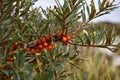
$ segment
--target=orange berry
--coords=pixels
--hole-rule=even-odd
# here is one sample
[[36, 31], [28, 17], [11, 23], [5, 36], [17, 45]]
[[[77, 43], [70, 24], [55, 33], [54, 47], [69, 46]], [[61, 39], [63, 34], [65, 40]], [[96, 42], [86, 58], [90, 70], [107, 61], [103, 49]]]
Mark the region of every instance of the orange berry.
[[15, 46], [19, 46], [17, 45], [20, 43], [16, 42], [14, 44]]
[[44, 47], [47, 47], [49, 45], [47, 44], [49, 43], [45, 42], [43, 43]]
[[41, 42], [39, 39], [37, 42], [38, 46]]
[[69, 40], [72, 38], [69, 36], [66, 37], [68, 41]]
[[66, 37], [62, 37], [62, 42], [66, 42], [67, 40], [67, 38]]
[[43, 45], [41, 44], [39, 45], [38, 46], [39, 49], [43, 49]]
[[14, 45], [10, 46], [14, 49], [16, 49], [18, 47]]
[[48, 47], [48, 50], [52, 50], [53, 48], [52, 44], [51, 46], [50, 44]]
[[50, 35], [46, 35], [48, 36], [45, 36], [46, 40], [50, 40]]
[[42, 37], [41, 41], [44, 42], [46, 42], [46, 38], [44, 37]]
[[26, 48], [26, 49], [29, 53], [31, 50], [30, 48]]
[[35, 49], [31, 49], [31, 52], [35, 52]]

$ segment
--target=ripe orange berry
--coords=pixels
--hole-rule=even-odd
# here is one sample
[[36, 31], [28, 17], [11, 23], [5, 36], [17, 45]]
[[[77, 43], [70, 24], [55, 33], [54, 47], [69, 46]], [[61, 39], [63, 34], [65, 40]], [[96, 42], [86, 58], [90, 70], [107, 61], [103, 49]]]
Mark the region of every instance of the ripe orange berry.
[[47, 47], [49, 45], [47, 44], [49, 43], [45, 42], [43, 43], [44, 47]]
[[48, 36], [45, 36], [46, 40], [50, 40], [50, 35], [46, 35]]
[[42, 37], [41, 41], [44, 42], [46, 42], [46, 38], [44, 37]]
[[72, 38], [69, 36], [66, 37], [68, 41], [69, 40]]
[[31, 50], [30, 48], [26, 48], [26, 49], [29, 53]]
[[53, 48], [52, 44], [51, 46], [50, 44], [48, 47], [48, 50], [52, 50]]
[[67, 38], [66, 37], [62, 37], [62, 42], [66, 42], [67, 40]]
[[38, 47], [39, 49], [43, 49], [43, 45], [41, 44], [39, 44]]
[[19, 46], [17, 45], [20, 43], [16, 42], [14, 44], [15, 46]]
[[38, 46], [41, 42], [39, 39], [37, 42]]
[[31, 52], [35, 52], [35, 49], [31, 49]]

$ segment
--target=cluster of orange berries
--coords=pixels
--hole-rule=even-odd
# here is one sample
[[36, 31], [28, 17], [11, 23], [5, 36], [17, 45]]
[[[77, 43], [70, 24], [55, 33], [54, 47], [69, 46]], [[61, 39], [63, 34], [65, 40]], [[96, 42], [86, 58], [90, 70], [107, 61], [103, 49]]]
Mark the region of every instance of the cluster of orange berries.
[[27, 46], [26, 50], [29, 52], [34, 52], [38, 53], [43, 49], [45, 49], [52, 50], [53, 48], [52, 40], [50, 35], [46, 35], [48, 36], [43, 36], [39, 39], [38, 40], [31, 43], [27, 45]]
[[[56, 42], [61, 42], [65, 44], [67, 44], [70, 39], [71, 41], [71, 36], [66, 35], [60, 32], [61, 33], [55, 34], [51, 34], [44, 36], [40, 37], [38, 40], [28, 43], [23, 42], [19, 42], [17, 41], [12, 44], [9, 50], [10, 51], [12, 52], [16, 50], [21, 50], [19, 51], [25, 50], [30, 53], [40, 53], [43, 49], [43, 51], [46, 50], [50, 50], [48, 51], [53, 50], [54, 46], [53, 44]], [[10, 56], [6, 57], [6, 62], [14, 62], [14, 58]], [[9, 77], [5, 75], [3, 76], [0, 77], [1, 78], [5, 80], [7, 80]], [[7, 69], [8, 71], [9, 67], [7, 66], [6, 66], [1, 69]], [[36, 63], [36, 60], [34, 60], [30, 63]]]
[[[38, 40], [31, 43], [27, 43], [26, 50], [29, 52], [33, 52], [38, 53], [42, 50], [44, 49], [51, 50], [53, 49], [53, 42], [59, 42], [57, 41], [61, 42], [66, 43], [70, 40], [71, 40], [71, 36], [65, 35], [64, 35], [61, 33], [57, 34], [59, 35], [54, 34], [50, 34], [45, 36], [43, 36], [39, 39]], [[22, 47], [26, 44], [24, 43], [15, 42], [11, 47], [13, 50], [17, 49], [19, 45], [19, 50], [23, 50], [23, 48]]]

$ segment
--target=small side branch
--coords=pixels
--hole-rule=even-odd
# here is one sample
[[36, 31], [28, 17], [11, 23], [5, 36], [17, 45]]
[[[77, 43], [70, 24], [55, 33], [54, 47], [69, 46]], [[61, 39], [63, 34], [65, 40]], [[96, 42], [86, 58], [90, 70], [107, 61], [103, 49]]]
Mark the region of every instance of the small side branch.
[[115, 46], [117, 45], [113, 45], [101, 44], [83, 44], [77, 43], [69, 42], [69, 44], [78, 46], [89, 47], [96, 47], [105, 48], [109, 48], [111, 46]]

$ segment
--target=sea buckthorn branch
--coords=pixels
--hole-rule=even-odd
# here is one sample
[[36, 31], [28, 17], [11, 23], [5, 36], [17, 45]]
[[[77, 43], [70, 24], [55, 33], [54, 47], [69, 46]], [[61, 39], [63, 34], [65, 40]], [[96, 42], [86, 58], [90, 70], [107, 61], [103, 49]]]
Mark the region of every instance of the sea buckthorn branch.
[[[55, 44], [52, 42], [61, 42], [65, 44], [67, 44], [70, 39], [71, 41], [71, 36], [64, 34], [62, 33], [64, 32], [58, 32], [60, 33], [53, 34], [49, 34], [45, 36], [41, 36], [39, 39], [32, 42], [27, 43], [23, 42], [19, 42], [17, 41], [12, 44], [10, 48], [9, 52], [13, 52], [14, 50], [19, 49], [21, 51], [25, 49], [26, 51], [34, 53], [38, 53], [42, 52], [40, 51], [46, 49], [48, 50], [51, 50], [55, 47], [53, 45]], [[24, 47], [25, 46], [27, 47]]]
[[[103, 0], [101, 5], [99, 6], [98, 11], [96, 10], [94, 0], [91, 0], [91, 5], [90, 9], [91, 7], [90, 14], [88, 14], [88, 18], [89, 17], [85, 22], [83, 20], [82, 24], [81, 24], [72, 32], [71, 36], [75, 36], [75, 34], [76, 34], [85, 26], [92, 20], [100, 16], [110, 13], [112, 10], [120, 7], [119, 5], [120, 3], [116, 4], [112, 4], [114, 3], [114, 0], [112, 1], [106, 0], [104, 3], [104, 0]], [[88, 6], [87, 3], [86, 5]], [[104, 4], [105, 3], [107, 4]], [[103, 4], [105, 5], [102, 5]], [[81, 13], [81, 15], [82, 15], [82, 14]], [[86, 14], [86, 16], [87, 16], [87, 15]]]
[[[70, 41], [68, 43], [72, 45], [78, 46], [89, 47], [95, 47], [106, 48], [113, 52], [114, 52], [118, 49], [114, 46], [118, 46], [117, 45], [113, 45], [101, 44], [84, 44], [78, 43], [74, 43]], [[114, 47], [115, 48], [110, 48], [110, 47]]]

